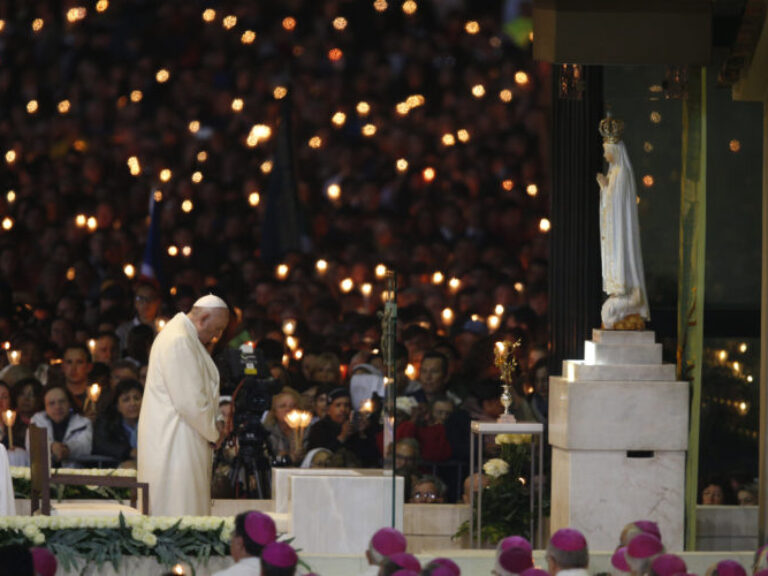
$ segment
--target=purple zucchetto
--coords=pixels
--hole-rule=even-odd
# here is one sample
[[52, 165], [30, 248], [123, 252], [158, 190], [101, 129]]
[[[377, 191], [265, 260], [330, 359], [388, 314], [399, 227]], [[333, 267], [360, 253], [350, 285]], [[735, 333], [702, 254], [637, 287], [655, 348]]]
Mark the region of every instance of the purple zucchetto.
[[585, 537], [577, 530], [569, 528], [564, 528], [557, 531], [550, 539], [550, 544], [556, 548], [565, 551], [575, 551], [582, 550], [587, 548], [587, 543]]
[[631, 572], [631, 569], [628, 564], [625, 555], [628, 547], [621, 547], [615, 551], [611, 558], [611, 563], [613, 567], [623, 572]]
[[746, 571], [741, 564], [733, 560], [723, 560], [717, 563], [716, 568], [719, 576], [747, 576]]
[[548, 572], [545, 570], [533, 567], [535, 568], [530, 568], [522, 572], [519, 576], [550, 576]]
[[57, 560], [52, 552], [45, 548], [37, 547], [30, 548], [30, 551], [32, 556], [35, 573], [40, 576], [55, 576], [57, 568]]
[[627, 546], [627, 555], [632, 558], [639, 559], [643, 559], [648, 558], [663, 552], [663, 546], [660, 540], [654, 536], [645, 533], [641, 533], [634, 536]]
[[636, 522], [635, 520], [634, 525], [644, 533], [649, 534], [654, 536], [661, 541], [662, 540], [660, 531], [657, 523], [651, 521], [641, 520]]
[[418, 573], [421, 569], [420, 563], [416, 557], [411, 554], [404, 552], [396, 553], [389, 556], [389, 560], [404, 569], [414, 571]]
[[398, 530], [393, 528], [385, 527], [377, 531], [371, 539], [371, 548], [383, 556], [389, 557], [393, 554], [405, 552], [407, 545], [406, 537]]
[[442, 567], [446, 568], [450, 570], [453, 576], [461, 576], [461, 572], [460, 568], [454, 561], [449, 558], [439, 557], [432, 560], [431, 564], [436, 564]]
[[532, 554], [532, 547], [530, 543], [526, 538], [519, 536], [508, 536], [500, 541], [498, 548], [501, 552], [510, 548], [517, 548], [525, 550]]
[[520, 548], [509, 548], [500, 553], [497, 560], [497, 564], [504, 570], [510, 573], [519, 574], [533, 566], [531, 554], [525, 550]]
[[283, 542], [274, 542], [267, 545], [264, 549], [261, 556], [262, 561], [272, 566], [279, 568], [289, 568], [295, 566], [298, 562], [297, 554], [291, 546]]
[[276, 540], [276, 527], [274, 522], [271, 517], [261, 512], [253, 511], [247, 514], [244, 523], [245, 534], [254, 542], [262, 546], [268, 545]]
[[672, 554], [662, 554], [653, 560], [650, 570], [659, 576], [672, 576], [675, 574], [687, 572], [687, 567], [683, 559], [676, 555]]

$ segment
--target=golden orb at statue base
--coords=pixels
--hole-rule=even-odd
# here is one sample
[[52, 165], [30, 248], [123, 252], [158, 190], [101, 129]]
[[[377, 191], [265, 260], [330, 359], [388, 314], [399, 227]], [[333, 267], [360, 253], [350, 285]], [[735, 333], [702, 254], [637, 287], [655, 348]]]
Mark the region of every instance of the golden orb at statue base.
[[[610, 330], [639, 331], [645, 330], [645, 320], [638, 314], [631, 314], [616, 322]], [[607, 329], [603, 323], [600, 329]]]

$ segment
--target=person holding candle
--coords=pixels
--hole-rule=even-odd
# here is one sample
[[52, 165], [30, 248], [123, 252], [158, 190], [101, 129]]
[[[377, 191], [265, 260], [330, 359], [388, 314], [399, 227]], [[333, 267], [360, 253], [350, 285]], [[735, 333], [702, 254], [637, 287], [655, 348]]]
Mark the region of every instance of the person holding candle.
[[[46, 388], [44, 398], [44, 410], [35, 414], [29, 423], [47, 430], [53, 467], [78, 467], [77, 459], [91, 454], [92, 440], [93, 433], [91, 421], [73, 410], [73, 401], [71, 395], [64, 385], [52, 385]], [[27, 431], [26, 446], [29, 451], [29, 435]]]
[[[23, 440], [25, 436], [27, 427], [33, 415], [44, 409], [43, 397], [44, 393], [44, 389], [40, 381], [32, 377], [19, 380], [11, 390], [11, 406], [16, 412], [16, 426], [19, 430], [18, 438], [14, 443], [23, 447]], [[16, 428], [14, 428], [14, 434], [16, 434]]]
[[94, 425], [93, 454], [109, 456], [121, 462], [121, 467], [134, 467], [137, 454], [137, 428], [143, 393], [143, 388], [138, 380], [122, 380], [117, 386], [110, 402], [104, 413], [97, 418]]
[[328, 407], [326, 416], [314, 424], [309, 431], [307, 443], [307, 448], [311, 449], [320, 447], [328, 449], [335, 453], [344, 450], [348, 451], [365, 466], [376, 465], [378, 458], [374, 435], [368, 432], [370, 423], [367, 417], [358, 413], [358, 417], [351, 418], [352, 414], [349, 389], [339, 387], [332, 390], [328, 393]]
[[288, 457], [293, 465], [297, 465], [301, 462], [306, 451], [304, 447], [305, 441], [302, 441], [300, 446], [296, 446], [295, 435], [293, 430], [287, 419], [288, 414], [297, 409], [301, 402], [301, 395], [291, 387], [285, 387], [272, 398], [272, 405], [264, 420], [264, 428], [270, 433], [269, 440], [270, 447], [275, 457]]
[[24, 466], [28, 465], [28, 459], [24, 443], [24, 435], [26, 427], [19, 419], [17, 411], [13, 410], [12, 390], [5, 381], [0, 381], [0, 442], [7, 449], [9, 462], [11, 466]]

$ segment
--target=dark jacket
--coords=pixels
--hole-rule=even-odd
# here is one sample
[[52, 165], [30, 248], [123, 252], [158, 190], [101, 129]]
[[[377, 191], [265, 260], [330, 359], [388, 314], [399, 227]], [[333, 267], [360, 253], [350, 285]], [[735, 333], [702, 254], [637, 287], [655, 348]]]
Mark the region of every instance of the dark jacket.
[[127, 460], [131, 459], [131, 447], [128, 434], [123, 427], [122, 420], [103, 416], [99, 416], [94, 423], [94, 427], [92, 453], [96, 455], [109, 456], [121, 462]]

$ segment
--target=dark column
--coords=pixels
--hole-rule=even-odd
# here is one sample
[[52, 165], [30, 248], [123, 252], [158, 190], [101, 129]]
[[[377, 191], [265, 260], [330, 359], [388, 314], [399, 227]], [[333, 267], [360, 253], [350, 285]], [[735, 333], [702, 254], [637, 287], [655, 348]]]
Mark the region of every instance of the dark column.
[[603, 114], [603, 79], [602, 68], [598, 66], [582, 66], [584, 91], [581, 99], [559, 99], [559, 66], [553, 65], [553, 182], [551, 216], [549, 282], [550, 352], [550, 370], [552, 374], [561, 374], [563, 359], [582, 359], [584, 355], [584, 340], [590, 338], [592, 329], [600, 327], [600, 308], [602, 301], [602, 280], [599, 238], [599, 189], [594, 176], [603, 169], [602, 141], [598, 131], [599, 122]]

